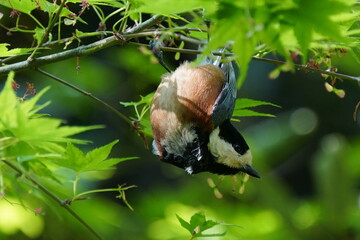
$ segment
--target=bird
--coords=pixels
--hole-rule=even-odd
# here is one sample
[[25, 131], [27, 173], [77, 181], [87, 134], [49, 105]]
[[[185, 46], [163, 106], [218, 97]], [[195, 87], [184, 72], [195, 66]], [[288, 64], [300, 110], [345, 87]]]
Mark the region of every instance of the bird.
[[[163, 75], [160, 83], [152, 99], [150, 110], [150, 121], [154, 139], [153, 144], [153, 153], [163, 161], [183, 169], [187, 174], [196, 174], [202, 172], [208, 172], [221, 175], [234, 175], [242, 172], [260, 179], [260, 174], [252, 166], [252, 155], [248, 145], [243, 137], [232, 124], [230, 120], [234, 110], [237, 91], [236, 86], [236, 62], [227, 60], [222, 56], [209, 55], [197, 65], [187, 61], [183, 63], [173, 71], [166, 67], [169, 72]], [[162, 54], [157, 53], [160, 63], [164, 66]], [[221, 52], [225, 51], [224, 47]]]

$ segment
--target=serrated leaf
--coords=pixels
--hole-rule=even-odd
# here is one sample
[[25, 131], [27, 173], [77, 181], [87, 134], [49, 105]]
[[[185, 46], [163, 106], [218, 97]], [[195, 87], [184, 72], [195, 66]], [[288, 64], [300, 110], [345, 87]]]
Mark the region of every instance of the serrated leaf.
[[237, 87], [240, 88], [246, 77], [248, 68], [251, 58], [254, 54], [257, 41], [257, 32], [258, 30], [254, 31], [253, 22], [244, 14], [247, 10], [248, 4], [244, 3], [245, 6], [240, 7], [238, 2], [220, 2], [219, 4], [218, 11], [216, 12], [218, 20], [210, 29], [210, 33], [211, 38], [208, 44], [204, 50], [205, 56], [215, 49], [221, 48], [230, 44], [233, 48], [232, 50], [236, 57], [236, 61], [240, 68], [241, 73], [237, 82]]
[[4, 87], [0, 94], [0, 132], [4, 127], [4, 122], [6, 125], [6, 121], [12, 121], [13, 117], [11, 113], [8, 113], [11, 111], [16, 108], [17, 100], [15, 93], [12, 88], [12, 84], [14, 80], [14, 72], [9, 72], [8, 77]]
[[16, 48], [9, 50], [8, 50], [7, 46], [11, 46], [9, 45], [11, 44], [4, 43], [0, 44], [0, 57], [6, 57], [19, 55], [23, 55], [28, 53], [34, 50], [34, 48]]
[[120, 102], [120, 104], [126, 107], [133, 106], [137, 106], [143, 104], [148, 104], [148, 105], [150, 104], [153, 97], [154, 93], [151, 93], [145, 96], [140, 96], [141, 99], [137, 102], [132, 102], [134, 101], [128, 102]]
[[27, 147], [31, 147], [35, 152], [37, 151], [41, 152], [45, 151], [54, 153], [54, 152], [58, 153], [64, 151], [64, 146], [61, 144], [68, 142], [81, 143], [85, 143], [88, 141], [72, 138], [70, 136], [89, 130], [100, 128], [102, 126], [88, 126], [84, 127], [80, 126], [62, 126], [62, 120], [48, 117], [44, 115], [36, 115], [36, 112], [48, 104], [36, 106], [37, 102], [47, 89], [40, 91], [38, 95], [31, 99], [26, 101], [19, 101], [16, 96], [12, 86], [14, 78], [14, 73], [10, 71], [8, 78], [4, 87], [0, 94], [0, 131], [6, 131], [6, 136], [15, 138], [19, 143], [26, 144]]
[[210, 12], [213, 12], [216, 7], [217, 6], [210, 1], [204, 0], [191, 0], [175, 1], [171, 1], [171, 3], [167, 0], [147, 1], [141, 0], [143, 1], [138, 1], [139, 3], [139, 8], [131, 10], [134, 12], [151, 13], [156, 14], [167, 15], [192, 11], [195, 9], [205, 9]]
[[204, 231], [213, 227], [217, 225], [219, 225], [219, 223], [211, 220], [206, 220], [208, 221], [205, 221], [201, 227], [202, 231]]
[[312, 31], [313, 31], [311, 26], [307, 25], [302, 22], [298, 22], [295, 26], [294, 30], [295, 34], [296, 37], [300, 46], [301, 51], [303, 56], [302, 60], [302, 64], [306, 64], [307, 61], [308, 49], [310, 45], [312, 38]]
[[95, 149], [87, 153], [85, 157], [86, 158], [88, 163], [86, 167], [83, 171], [100, 170], [106, 170], [114, 168], [115, 165], [120, 162], [128, 160], [135, 159], [135, 157], [119, 158], [115, 158], [107, 159], [113, 147], [117, 142], [118, 144], [118, 140], [116, 140], [102, 147], [98, 148]]
[[107, 159], [110, 153], [112, 148], [118, 141], [118, 139], [106, 145], [98, 148], [97, 148], [85, 154], [78, 148], [69, 142], [64, 155], [64, 159], [57, 160], [56, 162], [58, 165], [72, 169], [79, 173], [82, 172], [93, 171], [106, 170], [111, 169], [118, 163], [123, 161], [128, 160], [134, 159], [134, 157], [122, 158], [115, 158]]
[[199, 212], [195, 214], [191, 217], [190, 221], [190, 225], [194, 228], [193, 229], [198, 226], [202, 226], [205, 222], [206, 221], [204, 213], [200, 212]]
[[138, 159], [138, 157], [127, 157], [125, 158], [111, 158], [101, 162], [96, 165], [92, 166], [88, 166], [89, 168], [93, 168], [97, 170], [107, 170], [114, 169], [117, 164], [124, 161]]
[[280, 108], [280, 106], [269, 102], [257, 100], [245, 98], [238, 98], [237, 100], [236, 98], [235, 109], [240, 109], [254, 107], [267, 105]]
[[200, 229], [200, 233], [215, 226], [219, 224], [219, 223], [216, 222], [211, 220], [206, 220], [204, 213], [200, 212], [193, 215], [190, 220], [190, 224], [193, 229], [193, 230], [197, 227], [201, 228]]
[[64, 153], [64, 158], [57, 161], [55, 162], [60, 166], [75, 170], [77, 172], [79, 172], [84, 164], [85, 164], [85, 160], [84, 159], [85, 157], [83, 152], [78, 148], [71, 143], [68, 143], [67, 147]]
[[91, 163], [96, 164], [106, 159], [109, 155], [114, 145], [118, 143], [118, 140], [116, 140], [104, 146], [97, 148], [94, 149], [86, 154], [86, 158], [90, 164]]
[[241, 109], [239, 110], [235, 110], [233, 114], [233, 117], [253, 117], [257, 116], [266, 117], [276, 117], [272, 114], [262, 113], [247, 109]]
[[191, 223], [186, 222], [184, 219], [177, 215], [176, 216], [181, 226], [187, 230], [192, 234], [193, 230], [193, 227], [189, 224]]
[[[38, 9], [42, 10], [45, 12], [53, 13], [54, 12], [59, 8], [59, 5], [53, 2], [45, 1], [22, 0], [12, 0], [10, 1], [0, 1], [0, 5], [2, 5], [11, 9], [14, 9], [26, 14], [31, 15], [32, 10]], [[72, 13], [70, 10], [64, 7], [61, 12], [61, 16], [67, 16]]]
[[142, 132], [148, 136], [152, 136], [152, 130], [149, 116], [148, 115], [150, 114], [148, 114], [143, 118], [142, 118], [140, 123], [141, 129]]
[[260, 113], [252, 110], [246, 109], [249, 108], [260, 106], [269, 105], [267, 106], [280, 107], [278, 105], [268, 102], [250, 99], [244, 98], [240, 98], [236, 100], [234, 112], [233, 113], [233, 117], [242, 117], [257, 116], [270, 117], [274, 117], [274, 115], [266, 113]]

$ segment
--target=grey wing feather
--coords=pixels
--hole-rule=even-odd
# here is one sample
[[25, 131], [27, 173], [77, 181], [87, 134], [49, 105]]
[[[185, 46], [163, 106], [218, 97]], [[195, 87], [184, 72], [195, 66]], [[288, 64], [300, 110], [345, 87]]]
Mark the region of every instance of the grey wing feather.
[[[217, 56], [211, 55], [206, 57], [198, 64], [201, 65], [211, 64], [220, 68], [224, 72], [225, 78], [225, 83], [218, 97], [215, 102], [212, 114], [212, 119], [215, 125], [218, 126], [222, 124], [225, 120], [230, 119], [232, 115], [234, 110], [237, 91], [236, 84], [237, 76], [236, 71], [239, 69], [234, 61], [230, 62], [221, 63], [222, 56]], [[216, 52], [222, 53], [226, 51], [226, 47], [221, 49], [217, 49]]]
[[224, 73], [226, 81], [218, 97], [215, 102], [212, 114], [212, 118], [216, 126], [221, 125], [225, 120], [230, 119], [232, 115], [234, 110], [237, 91], [236, 85], [236, 81], [237, 77], [235, 71], [234, 62], [229, 62], [227, 63], [221, 63], [220, 67]]

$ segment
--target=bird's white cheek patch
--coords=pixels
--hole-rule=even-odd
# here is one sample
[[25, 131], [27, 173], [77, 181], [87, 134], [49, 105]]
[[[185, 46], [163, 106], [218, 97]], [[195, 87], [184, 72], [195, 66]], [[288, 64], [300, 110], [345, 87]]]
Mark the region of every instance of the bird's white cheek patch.
[[238, 169], [242, 167], [242, 165], [247, 164], [251, 165], [252, 159], [251, 151], [249, 149], [245, 154], [241, 155], [235, 151], [231, 144], [225, 141], [219, 137], [219, 130], [217, 127], [210, 135], [210, 140], [208, 146], [209, 149], [212, 155], [217, 158], [217, 162], [233, 168], [237, 168]]
[[233, 168], [240, 168], [245, 164], [251, 165], [252, 159], [252, 155], [250, 150], [249, 150], [243, 155], [236, 154], [238, 155], [236, 156], [220, 156], [217, 161], [218, 162]]

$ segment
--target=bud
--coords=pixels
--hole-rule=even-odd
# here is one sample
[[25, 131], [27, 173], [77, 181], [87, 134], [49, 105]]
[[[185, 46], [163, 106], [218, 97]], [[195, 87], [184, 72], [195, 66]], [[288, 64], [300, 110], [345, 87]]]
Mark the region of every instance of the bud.
[[325, 82], [324, 86], [325, 84], [325, 88], [328, 92], [332, 92], [334, 90], [333, 86], [331, 86], [328, 82]]

